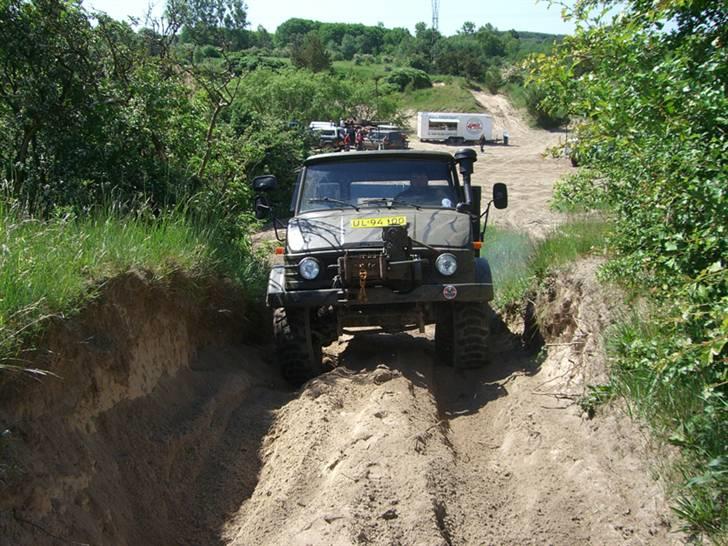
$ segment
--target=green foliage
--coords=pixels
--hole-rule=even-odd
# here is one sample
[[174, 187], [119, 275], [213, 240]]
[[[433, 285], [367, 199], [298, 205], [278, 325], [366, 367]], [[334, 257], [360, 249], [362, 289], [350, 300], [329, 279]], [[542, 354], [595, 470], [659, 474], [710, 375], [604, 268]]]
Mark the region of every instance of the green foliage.
[[291, 45], [291, 58], [293, 65], [299, 68], [305, 68], [315, 72], [319, 72], [329, 69], [331, 65], [331, 61], [317, 33], [312, 31], [307, 34], [300, 39], [295, 40]]
[[548, 52], [562, 37], [552, 35], [512, 31], [502, 32], [487, 24], [477, 29], [473, 23], [465, 23], [462, 30], [453, 36], [446, 37], [421, 23], [416, 24], [414, 37], [406, 28], [389, 29], [382, 26], [367, 26], [359, 24], [329, 23], [296, 18], [285, 21], [277, 28], [275, 39], [277, 47], [293, 48], [308, 33], [315, 32], [333, 59], [353, 60], [361, 66], [385, 57], [398, 66], [407, 66], [430, 73], [438, 73], [464, 77], [481, 82], [488, 68], [514, 62], [533, 52]]
[[705, 532], [720, 542], [719, 536], [726, 537], [728, 518], [727, 498], [728, 488], [725, 454], [725, 440], [728, 436], [728, 405], [724, 390], [728, 377], [725, 361], [725, 350], [728, 343], [728, 298], [726, 294], [728, 275], [716, 269], [674, 293], [672, 301], [661, 302], [624, 324], [613, 333], [609, 341], [610, 355], [613, 361], [613, 385], [616, 392], [627, 399], [635, 415], [649, 422], [658, 437], [681, 448], [682, 456], [676, 463], [678, 485], [674, 488], [675, 510], [689, 525], [689, 530]]
[[382, 81], [389, 84], [399, 91], [403, 91], [407, 88], [414, 90], [428, 88], [432, 87], [432, 81], [427, 73], [413, 68], [399, 68], [389, 73]]
[[248, 47], [250, 43], [249, 33], [245, 30], [248, 25], [246, 8], [243, 0], [175, 0], [167, 3], [167, 11], [169, 16], [177, 20], [183, 25], [180, 35], [181, 42], [208, 45], [212, 45], [230, 50], [238, 50]]
[[[0, 122], [5, 137], [0, 145], [0, 160], [11, 194], [24, 201], [31, 210], [43, 211], [54, 205], [73, 204], [84, 206], [107, 199], [149, 200], [159, 206], [186, 191], [183, 173], [199, 142], [198, 110], [177, 78], [160, 76], [159, 58], [148, 57], [145, 43], [127, 25], [102, 17], [94, 27], [85, 13], [72, 5], [48, 0], [31, 3], [11, 1], [0, 13], [0, 90]], [[176, 154], [169, 154], [174, 145]]]
[[555, 210], [562, 212], [586, 212], [592, 210], [605, 210], [608, 206], [608, 198], [603, 180], [597, 172], [584, 168], [572, 174], [568, 174], [554, 185], [551, 207]]
[[[357, 117], [368, 119], [391, 119], [397, 116], [397, 106], [394, 98], [382, 89], [378, 91], [376, 81], [360, 81], [340, 78], [328, 73], [314, 74], [308, 71], [288, 69], [279, 71], [262, 69], [248, 75], [241, 85], [238, 96], [233, 107], [238, 117], [233, 119], [244, 120], [249, 113], [261, 113], [280, 120], [284, 123], [290, 121], [308, 122], [314, 120], [338, 120], [342, 118]], [[241, 125], [236, 121], [239, 130]]]
[[661, 437], [681, 445], [685, 459], [678, 465], [684, 477], [675, 506], [691, 531], [726, 536], [726, 483], [723, 463], [715, 464], [725, 452], [727, 331], [728, 274], [726, 270], [728, 212], [724, 195], [728, 184], [726, 129], [728, 64], [725, 46], [728, 36], [728, 11], [710, 3], [672, 0], [658, 3], [629, 1], [616, 19], [607, 22], [599, 10], [613, 2], [577, 1], [573, 13], [578, 25], [576, 35], [566, 38], [553, 57], [540, 56], [531, 60], [532, 80], [541, 93], [539, 104], [551, 110], [563, 110], [578, 121], [575, 149], [579, 162], [600, 174], [566, 182], [559, 188], [559, 200], [590, 205], [607, 203], [614, 213], [615, 232], [610, 240], [617, 256], [604, 272], [636, 290], [650, 294], [656, 312], [642, 319], [650, 321], [650, 329], [638, 328], [620, 336], [614, 351], [619, 386]]
[[526, 108], [529, 113], [537, 125], [543, 128], [550, 129], [556, 128], [565, 125], [569, 120], [565, 108], [559, 108], [547, 102], [548, 92], [542, 85], [531, 83], [524, 88], [524, 96]]
[[496, 94], [501, 88], [505, 83], [501, 73], [500, 69], [494, 67], [489, 69], [485, 72], [484, 82], [488, 90], [492, 94]]
[[[53, 0], [24, 1], [10, 0], [0, 12], [0, 126], [5, 137], [0, 144], [0, 181], [7, 197], [35, 216], [51, 216], [54, 208], [70, 206], [79, 212], [92, 209], [99, 203], [115, 202], [126, 210], [148, 207], [159, 212], [185, 201], [204, 215], [214, 210], [216, 218], [224, 218], [231, 236], [242, 236], [250, 222], [249, 178], [267, 171], [279, 175], [284, 187], [290, 186], [295, 168], [309, 152], [309, 143], [297, 128], [290, 128], [288, 122], [356, 116], [384, 119], [396, 117], [396, 102], [386, 93], [377, 91], [375, 82], [357, 83], [325, 74], [311, 76], [310, 72], [290, 70], [284, 61], [256, 54], [230, 53], [225, 32], [244, 26], [244, 15], [228, 20], [235, 3], [179, 3], [169, 6], [171, 34], [161, 35], [149, 28], [136, 33], [126, 24], [90, 15], [76, 5]], [[175, 24], [191, 29], [182, 43], [176, 43]], [[223, 37], [221, 46], [201, 43], [210, 33]]]

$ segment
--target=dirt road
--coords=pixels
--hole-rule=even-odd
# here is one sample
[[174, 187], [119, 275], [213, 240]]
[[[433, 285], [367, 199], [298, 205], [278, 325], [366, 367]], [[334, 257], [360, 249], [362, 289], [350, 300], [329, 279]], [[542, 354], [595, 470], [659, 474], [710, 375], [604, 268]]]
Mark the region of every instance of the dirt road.
[[604, 361], [595, 332], [600, 332], [609, 316], [609, 304], [593, 278], [598, 262], [586, 262], [557, 280], [536, 301], [546, 315], [546, 351], [534, 354], [523, 349], [516, 323], [500, 324], [490, 366], [482, 370], [458, 371], [433, 365], [432, 331], [422, 335], [372, 335], [344, 340], [327, 351], [338, 363], [336, 370], [310, 383], [298, 397], [280, 410], [262, 448], [263, 470], [253, 495], [226, 524], [224, 536], [226, 544], [429, 544], [434, 545], [499, 544], [680, 544], [680, 537], [671, 534], [667, 510], [658, 484], [650, 478], [642, 432], [614, 408], [590, 420], [576, 403], [588, 383], [603, 379]]
[[[424, 545], [603, 545], [682, 544], [684, 537], [674, 532], [660, 484], [652, 478], [646, 435], [617, 408], [609, 407], [590, 419], [577, 403], [588, 385], [604, 379], [605, 363], [600, 340], [616, 299], [595, 282], [596, 261], [585, 261], [552, 279], [534, 296], [525, 317], [514, 311], [498, 321], [489, 367], [466, 371], [435, 366], [432, 328], [422, 335], [373, 335], [343, 339], [325, 350], [337, 367], [294, 393], [286, 388], [271, 363], [268, 347], [249, 347], [261, 325], [249, 323], [220, 291], [203, 310], [191, 304], [178, 286], [161, 291], [133, 278], [105, 291], [99, 303], [50, 338], [47, 366], [67, 381], [4, 386], [0, 400], [0, 487], [0, 536], [13, 544], [64, 544], [345, 545], [349, 544]], [[476, 183], [508, 182], [511, 200], [507, 213], [498, 212], [495, 222], [540, 236], [562, 219], [546, 210], [553, 182], [570, 167], [565, 161], [542, 158], [542, 149], [557, 142], [560, 135], [529, 128], [503, 97], [479, 95], [477, 99], [495, 115], [497, 132], [507, 127], [512, 146], [488, 146], [476, 165]], [[535, 311], [541, 319], [539, 335], [522, 337]], [[247, 338], [229, 329], [243, 323]]]

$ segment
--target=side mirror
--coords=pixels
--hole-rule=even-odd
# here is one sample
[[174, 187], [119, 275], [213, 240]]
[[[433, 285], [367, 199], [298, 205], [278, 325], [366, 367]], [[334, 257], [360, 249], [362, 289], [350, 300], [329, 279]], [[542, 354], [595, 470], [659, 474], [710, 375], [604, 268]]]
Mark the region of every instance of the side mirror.
[[502, 183], [495, 183], [493, 186], [493, 203], [496, 209], [502, 209], [507, 208], [508, 204], [508, 195], [507, 188], [506, 184]]
[[261, 220], [265, 219], [271, 216], [272, 209], [264, 196], [257, 196], [254, 201], [254, 214], [256, 219]]
[[277, 178], [273, 175], [261, 175], [263, 176], [258, 176], [253, 179], [252, 184], [253, 190], [256, 192], [267, 192], [271, 191], [275, 189], [277, 185]]

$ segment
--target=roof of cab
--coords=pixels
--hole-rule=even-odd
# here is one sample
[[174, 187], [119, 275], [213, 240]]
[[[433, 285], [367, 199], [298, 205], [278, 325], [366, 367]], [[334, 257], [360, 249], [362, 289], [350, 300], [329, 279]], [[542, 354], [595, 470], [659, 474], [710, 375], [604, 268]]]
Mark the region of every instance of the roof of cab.
[[304, 163], [305, 166], [322, 163], [380, 159], [435, 159], [444, 160], [450, 162], [454, 162], [454, 158], [449, 152], [412, 150], [377, 150], [375, 151], [361, 151], [339, 152], [321, 154], [312, 156], [306, 159]]

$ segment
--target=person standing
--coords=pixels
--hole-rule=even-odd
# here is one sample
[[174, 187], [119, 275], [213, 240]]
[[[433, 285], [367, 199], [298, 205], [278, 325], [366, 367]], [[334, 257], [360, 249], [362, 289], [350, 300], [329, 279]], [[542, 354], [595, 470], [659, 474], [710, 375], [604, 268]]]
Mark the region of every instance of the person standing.
[[486, 141], [484, 134], [485, 133], [481, 133], [481, 135], [479, 139], [480, 150], [482, 154], [484, 152], [484, 148]]

